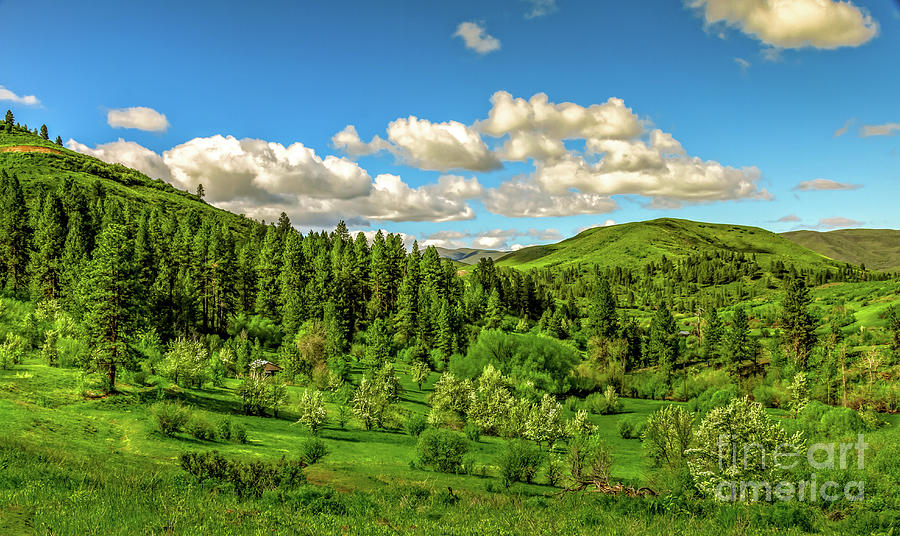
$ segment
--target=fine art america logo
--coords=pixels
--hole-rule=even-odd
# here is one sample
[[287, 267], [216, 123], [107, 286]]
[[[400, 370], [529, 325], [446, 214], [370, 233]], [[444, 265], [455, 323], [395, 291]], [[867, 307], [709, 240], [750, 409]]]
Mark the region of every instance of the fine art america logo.
[[[863, 434], [859, 434], [855, 442], [817, 443], [804, 450], [787, 443], [778, 445], [769, 453], [758, 443], [745, 444], [741, 450], [735, 441], [727, 435], [720, 435], [718, 445], [719, 469], [725, 474], [737, 474], [758, 468], [763, 471], [774, 468], [787, 474], [792, 471], [796, 474], [803, 474], [804, 478], [795, 480], [787, 479], [775, 481], [725, 480], [719, 482], [716, 487], [716, 498], [723, 501], [769, 501], [834, 502], [842, 498], [849, 501], [860, 501], [864, 499], [864, 481], [839, 482], [832, 480], [819, 481], [817, 472], [837, 469], [846, 470], [853, 462], [860, 471], [865, 466], [864, 454], [869, 445], [865, 441]], [[803, 472], [803, 463], [808, 464], [809, 472]]]

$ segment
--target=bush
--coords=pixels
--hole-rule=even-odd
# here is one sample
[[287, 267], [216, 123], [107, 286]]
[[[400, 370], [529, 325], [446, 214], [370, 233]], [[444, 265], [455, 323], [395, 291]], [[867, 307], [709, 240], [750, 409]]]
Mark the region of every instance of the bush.
[[241, 423], [235, 423], [231, 430], [231, 436], [232, 440], [240, 444], [246, 444], [248, 440], [246, 427]]
[[187, 431], [196, 439], [204, 441], [210, 441], [215, 439], [215, 431], [213, 427], [204, 417], [197, 416], [190, 420], [187, 426]]
[[316, 437], [311, 437], [302, 441], [300, 445], [301, 459], [305, 461], [308, 465], [314, 464], [326, 455], [328, 454], [328, 449], [322, 440]]
[[135, 384], [142, 386], [148, 386], [148, 376], [147, 372], [143, 371], [138, 371], [133, 374], [133, 380]]
[[470, 441], [476, 442], [480, 441], [481, 433], [480, 427], [476, 424], [472, 422], [468, 422], [464, 427], [463, 432]]
[[624, 419], [619, 421], [618, 425], [617, 430], [620, 436], [624, 439], [630, 439], [635, 438], [634, 431], [634, 426], [632, 422], [628, 419]]
[[218, 420], [215, 425], [216, 437], [223, 441], [227, 441], [231, 439], [232, 431], [232, 424], [230, 418], [224, 417]]
[[533, 443], [520, 439], [513, 439], [508, 441], [505, 449], [498, 460], [498, 464], [501, 480], [506, 488], [516, 482], [526, 482], [531, 483], [542, 462], [542, 451]]
[[155, 417], [159, 431], [166, 436], [171, 436], [183, 430], [190, 419], [190, 410], [182, 406], [180, 402], [161, 401], [155, 404], [151, 407], [151, 413]]
[[420, 434], [417, 446], [417, 453], [418, 461], [423, 465], [442, 472], [453, 473], [462, 473], [464, 466], [463, 459], [469, 449], [468, 441], [462, 435], [446, 429], [428, 428]]
[[594, 414], [605, 415], [617, 413], [621, 411], [621, 403], [615, 390], [612, 386], [608, 386], [604, 393], [594, 393], [588, 396], [585, 400], [585, 408], [590, 412]]
[[408, 416], [404, 424], [404, 428], [409, 435], [417, 437], [424, 431], [427, 426], [427, 420], [425, 416], [421, 414], [413, 413]]
[[194, 452], [181, 454], [180, 461], [181, 468], [199, 480], [215, 479], [232, 484], [239, 497], [253, 496], [260, 497], [265, 490], [280, 488], [285, 489], [294, 489], [307, 481], [302, 469], [305, 465], [302, 461], [282, 459], [275, 463], [258, 461], [252, 462], [244, 462], [226, 459], [216, 451], [202, 453]]
[[568, 396], [565, 401], [565, 408], [570, 411], [575, 412], [578, 406], [579, 400], [576, 396]]

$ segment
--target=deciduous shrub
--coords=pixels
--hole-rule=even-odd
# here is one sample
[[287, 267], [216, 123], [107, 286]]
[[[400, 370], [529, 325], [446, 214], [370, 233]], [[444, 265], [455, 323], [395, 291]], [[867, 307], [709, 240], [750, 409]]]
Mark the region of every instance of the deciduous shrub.
[[300, 445], [300, 451], [302, 460], [311, 465], [315, 463], [328, 454], [328, 449], [322, 440], [316, 437], [311, 437], [302, 441]]
[[423, 414], [413, 413], [406, 418], [404, 425], [405, 430], [409, 435], [417, 437], [424, 431], [427, 426], [427, 419]]
[[151, 408], [151, 412], [155, 419], [159, 431], [164, 435], [171, 436], [183, 430], [190, 419], [190, 410], [183, 406], [180, 402], [164, 401], [155, 403]]
[[231, 430], [231, 436], [234, 441], [240, 444], [245, 444], [248, 440], [246, 427], [241, 423], [235, 423]]
[[223, 441], [228, 441], [231, 439], [232, 431], [232, 424], [230, 419], [226, 417], [218, 419], [215, 425], [216, 435], [217, 438]]
[[215, 430], [213, 427], [204, 417], [197, 415], [192, 418], [188, 423], [187, 430], [194, 438], [204, 441], [210, 441], [215, 439]]
[[506, 488], [516, 482], [531, 482], [541, 465], [543, 458], [543, 454], [539, 447], [528, 441], [520, 439], [510, 439], [507, 443], [497, 462], [502, 482]]
[[303, 461], [282, 459], [275, 463], [258, 461], [246, 462], [226, 459], [216, 451], [202, 453], [196, 452], [183, 453], [180, 458], [180, 464], [183, 470], [200, 480], [214, 479], [231, 484], [239, 497], [260, 497], [265, 490], [280, 488], [287, 489], [295, 488], [306, 481], [302, 468], [306, 465]]
[[469, 443], [465, 437], [458, 433], [447, 429], [429, 428], [420, 434], [417, 446], [417, 456], [420, 464], [442, 472], [453, 473], [462, 473], [464, 468], [463, 459], [469, 450]]
[[463, 429], [463, 432], [470, 441], [476, 442], [480, 441], [481, 433], [480, 427], [476, 423], [468, 422]]

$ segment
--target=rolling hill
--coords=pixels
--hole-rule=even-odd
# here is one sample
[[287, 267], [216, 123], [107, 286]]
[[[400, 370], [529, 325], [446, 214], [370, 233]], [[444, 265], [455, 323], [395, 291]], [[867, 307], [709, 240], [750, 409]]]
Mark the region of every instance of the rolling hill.
[[555, 244], [527, 247], [498, 259], [498, 265], [525, 269], [579, 263], [589, 263], [607, 267], [616, 265], [638, 267], [666, 256], [674, 258], [716, 250], [738, 251], [748, 254], [756, 254], [757, 262], [766, 267], [774, 259], [801, 267], [821, 267], [836, 264], [826, 257], [775, 233], [756, 227], [698, 222], [668, 218], [588, 229], [573, 237]]
[[480, 259], [489, 257], [495, 260], [508, 254], [508, 251], [503, 251], [483, 249], [462, 248], [452, 249], [449, 248], [435, 247], [440, 257], [456, 261], [466, 265], [476, 265]]
[[70, 178], [86, 189], [93, 188], [97, 184], [102, 185], [105, 195], [115, 197], [138, 212], [145, 207], [159, 207], [170, 214], [196, 210], [203, 219], [209, 218], [224, 222], [233, 229], [244, 229], [256, 223], [251, 220], [205, 203], [199, 196], [178, 189], [164, 181], [150, 178], [138, 171], [118, 164], [110, 164], [95, 158], [68, 149], [31, 132], [17, 129], [11, 132], [0, 127], [0, 169], [18, 177], [29, 205], [40, 202], [45, 193], [58, 187], [64, 179]]
[[826, 232], [821, 232], [804, 230], [781, 233], [782, 236], [804, 247], [836, 260], [856, 264], [864, 264], [870, 269], [888, 271], [900, 271], [900, 230], [886, 229], [845, 229]]

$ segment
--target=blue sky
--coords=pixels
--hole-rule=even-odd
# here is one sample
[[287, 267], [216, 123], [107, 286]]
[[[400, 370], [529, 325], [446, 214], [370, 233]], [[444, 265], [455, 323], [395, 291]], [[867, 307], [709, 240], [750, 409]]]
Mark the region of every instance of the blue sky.
[[[212, 203], [268, 221], [284, 209], [299, 228], [331, 227], [341, 217], [358, 230], [388, 229], [447, 246], [477, 245], [505, 248], [560, 239], [591, 225], [668, 217], [757, 225], [781, 232], [795, 228], [900, 227], [895, 204], [900, 161], [898, 85], [900, 77], [900, 3], [884, 1], [795, 0], [800, 9], [780, 10], [771, 0], [721, 0], [630, 2], [556, 0], [476, 2], [280, 2], [50, 3], [37, 17], [31, 1], [0, 0], [5, 46], [0, 58], [0, 104], [32, 127], [44, 122], [72, 148], [134, 166], [186, 189], [203, 182]], [[505, 118], [490, 119], [499, 102], [511, 105]], [[357, 137], [333, 138], [351, 124]], [[503, 147], [513, 137], [521, 142], [518, 152]]]

